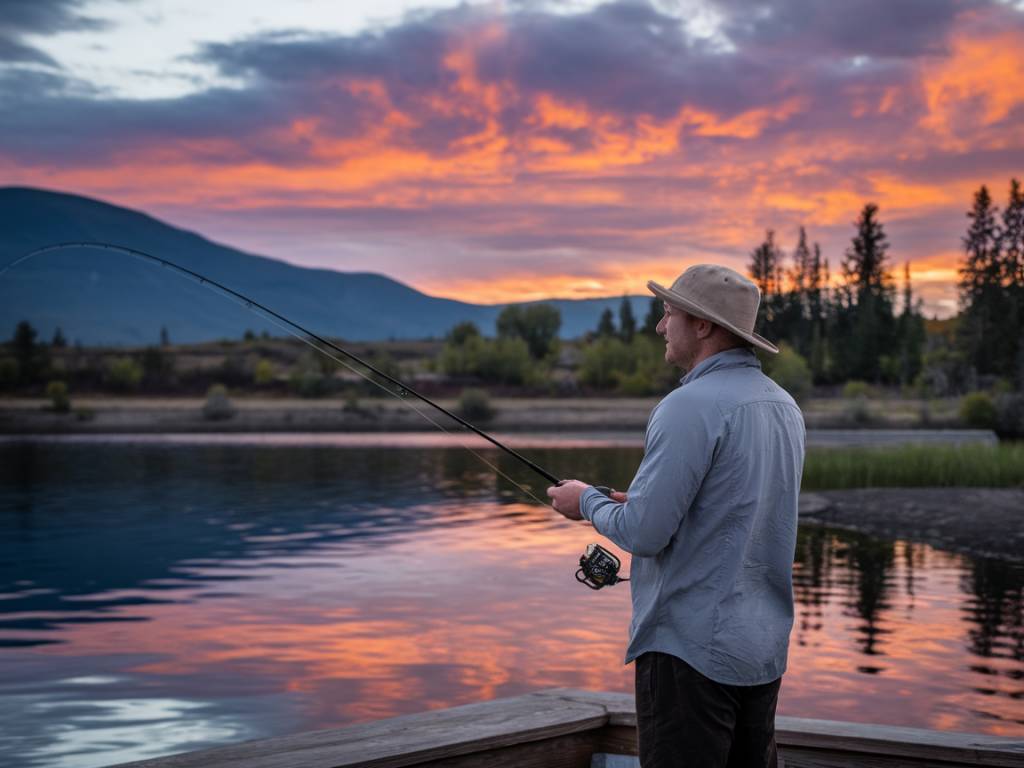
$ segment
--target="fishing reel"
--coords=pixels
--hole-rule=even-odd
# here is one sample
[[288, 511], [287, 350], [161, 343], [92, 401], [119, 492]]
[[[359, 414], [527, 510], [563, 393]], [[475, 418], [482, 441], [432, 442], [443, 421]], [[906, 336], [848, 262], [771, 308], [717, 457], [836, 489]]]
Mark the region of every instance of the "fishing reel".
[[614, 554], [597, 544], [589, 544], [580, 559], [580, 567], [575, 574], [576, 580], [594, 590], [598, 590], [605, 586], [613, 585], [621, 581], [629, 581], [627, 579], [619, 577], [618, 572], [621, 566], [621, 561]]

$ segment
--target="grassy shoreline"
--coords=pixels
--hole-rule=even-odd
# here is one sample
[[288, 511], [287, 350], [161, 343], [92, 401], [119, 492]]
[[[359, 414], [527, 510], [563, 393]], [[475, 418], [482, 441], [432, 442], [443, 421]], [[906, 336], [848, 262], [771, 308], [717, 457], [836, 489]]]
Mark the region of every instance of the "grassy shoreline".
[[807, 451], [802, 487], [803, 491], [838, 490], [858, 488], [908, 487], [1024, 487], [1024, 442], [991, 445], [908, 445], [866, 448], [818, 448]]

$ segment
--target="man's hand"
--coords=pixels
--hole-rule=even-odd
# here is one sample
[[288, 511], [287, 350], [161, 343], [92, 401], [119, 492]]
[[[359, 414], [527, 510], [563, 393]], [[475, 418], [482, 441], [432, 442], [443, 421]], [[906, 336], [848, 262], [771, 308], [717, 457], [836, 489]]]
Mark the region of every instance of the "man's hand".
[[[547, 492], [548, 496], [552, 498], [552, 507], [558, 512], [570, 520], [583, 520], [580, 508], [580, 498], [582, 493], [588, 486], [583, 482], [576, 480], [566, 480], [556, 486], [548, 487]], [[627, 499], [627, 495], [622, 492], [611, 490], [611, 497], [615, 502], [624, 503]]]
[[576, 480], [565, 480], [558, 485], [547, 488], [547, 494], [552, 500], [552, 508], [570, 520], [583, 520], [580, 508], [580, 498], [582, 493], [588, 486], [583, 482]]

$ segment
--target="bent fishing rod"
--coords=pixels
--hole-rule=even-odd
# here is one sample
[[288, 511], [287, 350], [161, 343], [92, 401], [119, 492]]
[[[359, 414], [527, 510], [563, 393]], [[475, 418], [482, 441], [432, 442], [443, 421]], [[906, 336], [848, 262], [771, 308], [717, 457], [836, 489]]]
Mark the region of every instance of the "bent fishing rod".
[[[170, 260], [135, 248], [97, 241], [68, 241], [46, 245], [29, 252], [0, 268], [0, 278], [16, 266], [44, 253], [75, 248], [103, 250], [124, 254], [171, 270], [241, 304], [322, 354], [343, 365], [384, 391], [404, 402], [430, 423], [447, 433], [447, 429], [411, 404], [404, 396], [409, 394], [430, 406], [511, 456], [555, 486], [564, 482], [537, 464], [455, 413], [437, 403], [403, 382], [335, 343], [319, 335], [252, 298], [196, 271]], [[598, 544], [590, 544], [579, 560], [580, 567], [575, 574], [576, 580], [595, 590], [629, 579], [617, 576], [621, 561], [613, 554]], [[355, 368], [312, 343], [311, 339], [368, 370], [396, 387], [398, 391], [394, 392]], [[545, 506], [537, 497], [467, 445], [463, 444], [465, 448], [496, 472]], [[610, 497], [611, 490], [603, 486], [596, 486], [601, 493]]]
[[56, 243], [38, 248], [11, 262], [0, 270], [0, 277], [19, 264], [43, 253], [74, 248], [88, 248], [118, 252], [155, 263], [195, 280], [201, 285], [210, 287], [242, 303], [247, 309], [256, 310], [300, 332], [367, 369], [397, 387], [400, 396], [406, 394], [414, 396], [520, 461], [546, 480], [555, 485], [562, 481], [551, 473], [450, 410], [445, 408], [401, 381], [351, 352], [300, 325], [252, 298], [196, 271], [164, 258], [134, 248], [101, 242], [82, 241]]

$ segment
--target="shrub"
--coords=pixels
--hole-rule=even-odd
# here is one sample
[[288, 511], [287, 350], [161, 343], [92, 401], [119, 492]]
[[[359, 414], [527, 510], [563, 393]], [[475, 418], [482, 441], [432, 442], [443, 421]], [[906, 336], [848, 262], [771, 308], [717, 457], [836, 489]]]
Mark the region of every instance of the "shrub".
[[602, 336], [584, 349], [581, 363], [578, 373], [581, 383], [599, 389], [610, 389], [623, 379], [637, 371], [637, 354], [633, 347], [612, 336]]
[[865, 398], [870, 395], [870, 387], [866, 382], [857, 380], [850, 380], [844, 385], [842, 393], [843, 397], [848, 399]]
[[143, 368], [131, 358], [126, 357], [115, 360], [109, 364], [107, 372], [107, 382], [115, 389], [119, 391], [133, 391], [138, 389], [143, 377]]
[[649, 394], [651, 389], [651, 380], [643, 370], [638, 370], [632, 373], [619, 376], [618, 381], [617, 392], [623, 395], [634, 397], [640, 397]]
[[20, 368], [16, 359], [6, 357], [0, 359], [0, 389], [8, 389], [12, 388], [18, 383], [20, 376]]
[[206, 401], [203, 408], [203, 416], [208, 420], [223, 420], [231, 418], [234, 414], [235, 410], [229, 400], [226, 387], [221, 384], [214, 384], [208, 389]]
[[810, 394], [812, 386], [812, 377], [811, 372], [804, 358], [786, 344], [782, 344], [772, 367], [771, 378], [784, 389], [792, 395], [795, 400], [802, 401]]
[[289, 384], [293, 392], [303, 398], [313, 398], [325, 396], [328, 389], [328, 380], [322, 373], [316, 370], [306, 368], [293, 371], [289, 378]]
[[871, 415], [868, 407], [867, 396], [860, 395], [850, 399], [845, 408], [845, 414], [848, 420], [857, 425], [863, 425], [868, 423], [871, 419]]
[[258, 386], [264, 386], [269, 384], [274, 380], [275, 372], [273, 365], [269, 360], [262, 358], [256, 363], [253, 376], [254, 383]]
[[469, 388], [462, 391], [459, 401], [459, 412], [462, 417], [471, 422], [481, 422], [490, 420], [495, 415], [495, 411], [491, 404], [489, 396], [486, 390], [474, 388]]
[[537, 377], [534, 361], [531, 357], [527, 343], [522, 338], [502, 338], [485, 344], [478, 364], [477, 375], [484, 381], [512, 385], [523, 385], [533, 383]]
[[996, 414], [994, 427], [998, 435], [1002, 438], [1009, 438], [1024, 439], [1024, 393], [1009, 393], [998, 396], [995, 402], [995, 408]]
[[46, 393], [51, 402], [52, 411], [59, 413], [66, 413], [70, 411], [70, 401], [67, 384], [62, 381], [50, 381], [47, 386]]
[[962, 420], [969, 426], [982, 429], [990, 429], [994, 427], [996, 422], [996, 410], [991, 398], [984, 392], [974, 392], [965, 396], [961, 401], [959, 413]]
[[477, 332], [470, 322], [455, 327], [451, 333], [450, 338], [442, 350], [440, 361], [440, 370], [450, 377], [464, 377], [477, 375], [480, 357], [487, 343]]

